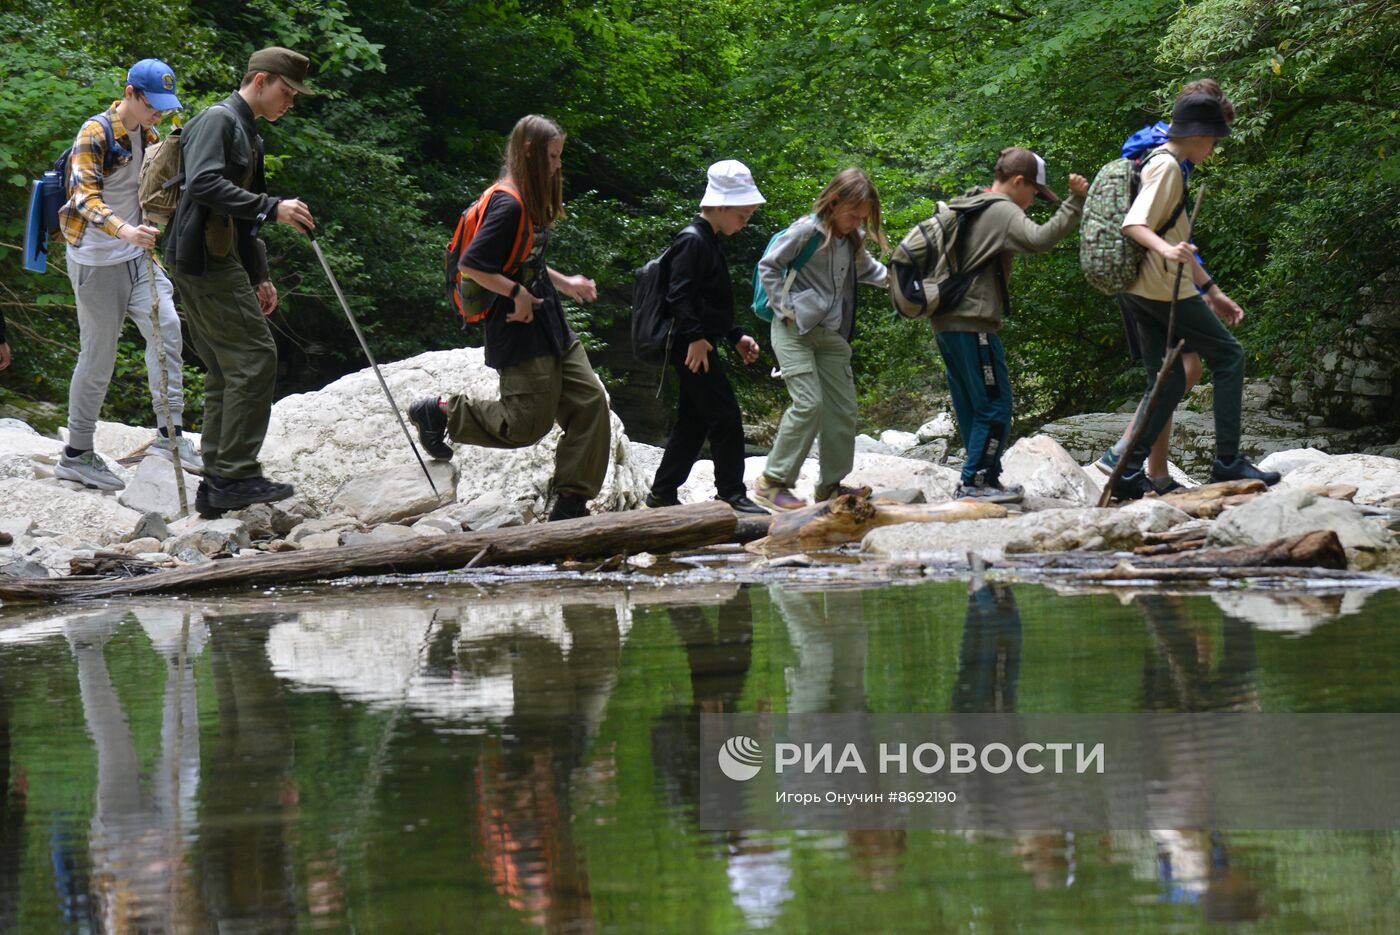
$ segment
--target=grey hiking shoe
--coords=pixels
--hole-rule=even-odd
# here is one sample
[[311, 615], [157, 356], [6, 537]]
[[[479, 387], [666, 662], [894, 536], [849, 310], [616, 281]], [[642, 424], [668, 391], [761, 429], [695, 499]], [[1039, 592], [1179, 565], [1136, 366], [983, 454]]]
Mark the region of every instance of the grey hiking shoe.
[[969, 500], [992, 503], [1013, 503], [1020, 502], [1024, 496], [1024, 488], [1019, 485], [1002, 485], [995, 483], [986, 483], [978, 485], [965, 484], [960, 486], [957, 492], [956, 499], [961, 500]]
[[75, 457], [62, 454], [54, 470], [55, 477], [77, 482], [94, 489], [114, 491], [124, 489], [125, 483], [110, 470], [94, 450], [88, 450]]
[[199, 473], [203, 472], [202, 456], [194, 447], [192, 442], [185, 435], [180, 435], [173, 438], [159, 435], [149, 447], [149, 451], [160, 456], [173, 461], [177, 452], [183, 468], [189, 471]]

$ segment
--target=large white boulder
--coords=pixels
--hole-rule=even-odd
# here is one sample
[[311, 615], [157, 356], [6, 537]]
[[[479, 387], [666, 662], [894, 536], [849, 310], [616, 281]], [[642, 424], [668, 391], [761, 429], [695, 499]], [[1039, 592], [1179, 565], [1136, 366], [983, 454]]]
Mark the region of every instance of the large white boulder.
[[1276, 471], [1285, 476], [1300, 468], [1324, 463], [1330, 460], [1332, 456], [1315, 448], [1301, 448], [1272, 452], [1256, 464], [1261, 470]]
[[1276, 489], [1227, 511], [1218, 519], [1209, 536], [1211, 544], [1223, 546], [1259, 545], [1319, 530], [1331, 530], [1337, 533], [1352, 567], [1364, 570], [1390, 566], [1400, 557], [1400, 544], [1383, 524], [1367, 517], [1363, 511], [1351, 503], [1319, 496], [1304, 490]]
[[1400, 460], [1373, 455], [1344, 453], [1290, 470], [1279, 484], [1282, 488], [1294, 488], [1333, 484], [1353, 485], [1359, 488], [1353, 502], [1360, 504], [1375, 504], [1400, 493]]
[[1089, 505], [1097, 500], [1097, 488], [1085, 471], [1063, 447], [1050, 436], [1041, 434], [1020, 439], [1007, 450], [1003, 457], [1002, 482], [1023, 485], [1028, 496], [1051, 498], [1068, 501], [1082, 505]]
[[8, 455], [48, 464], [55, 463], [63, 451], [63, 443], [57, 439], [42, 436], [26, 424], [16, 419], [0, 419], [0, 451]]
[[[400, 465], [418, 465], [373, 373], [368, 369], [340, 378], [317, 392], [288, 396], [275, 404], [260, 460], [268, 477], [294, 484], [300, 495], [319, 508], [325, 508], [346, 480]], [[462, 466], [455, 499], [465, 502], [495, 490], [511, 502], [523, 497], [542, 498], [548, 490], [554, 467], [554, 453], [562, 432], [557, 426], [538, 444], [515, 451], [457, 445], [455, 460]], [[402, 412], [418, 397], [461, 393], [480, 398], [495, 398], [500, 387], [496, 372], [485, 366], [481, 349], [463, 348], [429, 353], [382, 366], [382, 372]], [[613, 413], [610, 463], [601, 493], [592, 503], [594, 511], [630, 509], [640, 503], [648, 482], [628, 459], [626, 439], [620, 419]]]
[[[180, 515], [178, 491], [174, 467], [171, 461], [156, 455], [147, 455], [140, 462], [130, 478], [125, 489], [119, 492], [117, 498], [120, 503], [141, 513], [156, 512], [167, 520], [174, 520]], [[200, 476], [182, 470], [188, 510], [193, 511]]]
[[945, 412], [940, 412], [933, 418], [922, 424], [915, 433], [920, 442], [926, 443], [938, 439], [951, 439], [956, 433], [956, 426], [951, 415]]
[[897, 453], [902, 453], [917, 446], [920, 442], [918, 435], [914, 433], [891, 429], [880, 432], [879, 441]]
[[23, 516], [32, 519], [39, 529], [68, 534], [103, 545], [119, 542], [133, 533], [141, 519], [141, 513], [122, 505], [115, 497], [85, 488], [73, 489], [48, 481], [9, 478], [0, 480], [0, 516]]
[[348, 515], [370, 525], [391, 522], [411, 516], [427, 513], [445, 504], [454, 502], [459, 473], [456, 460], [451, 462], [425, 461], [434, 486], [430, 486], [422, 468], [416, 463], [399, 465], [350, 479], [337, 491], [330, 504], [331, 511]]

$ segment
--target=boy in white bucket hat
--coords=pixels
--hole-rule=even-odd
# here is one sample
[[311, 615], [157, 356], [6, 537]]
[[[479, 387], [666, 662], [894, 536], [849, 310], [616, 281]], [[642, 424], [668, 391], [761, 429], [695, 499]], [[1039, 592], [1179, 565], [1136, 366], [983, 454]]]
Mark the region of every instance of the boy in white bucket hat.
[[767, 512], [748, 498], [744, 478], [744, 441], [740, 408], [716, 348], [721, 342], [731, 344], [745, 364], [752, 364], [759, 356], [759, 344], [735, 324], [732, 284], [720, 237], [733, 235], [745, 227], [756, 208], [765, 201], [745, 164], [735, 160], [723, 160], [710, 166], [700, 213], [674, 238], [666, 256], [666, 304], [674, 321], [673, 350], [669, 362], [678, 376], [678, 412], [645, 504], [650, 508], [679, 504], [678, 489], [684, 484], [708, 437], [713, 460], [717, 496], [739, 512], [760, 513]]

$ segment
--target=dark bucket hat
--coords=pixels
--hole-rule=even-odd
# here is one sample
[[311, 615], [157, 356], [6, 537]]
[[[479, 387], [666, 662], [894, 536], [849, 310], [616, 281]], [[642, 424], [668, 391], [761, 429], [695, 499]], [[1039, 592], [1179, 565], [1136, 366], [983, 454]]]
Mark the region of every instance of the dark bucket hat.
[[1197, 93], [1184, 96], [1176, 101], [1167, 135], [1171, 139], [1204, 136], [1223, 138], [1231, 135], [1231, 129], [1226, 121], [1220, 101], [1211, 94]]
[[280, 47], [269, 47], [253, 53], [248, 62], [247, 71], [257, 71], [271, 73], [280, 77], [297, 92], [309, 96], [315, 96], [316, 92], [305, 84], [310, 62], [307, 57], [292, 50]]

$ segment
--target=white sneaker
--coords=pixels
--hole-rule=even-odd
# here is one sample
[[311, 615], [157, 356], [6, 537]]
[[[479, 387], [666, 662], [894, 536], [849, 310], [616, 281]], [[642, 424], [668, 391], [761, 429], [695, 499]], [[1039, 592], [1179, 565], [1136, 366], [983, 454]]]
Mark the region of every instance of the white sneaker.
[[201, 455], [186, 436], [180, 435], [174, 438], [158, 435], [156, 439], [149, 447], [149, 451], [167, 459], [173, 461], [175, 452], [177, 449], [184, 470], [202, 474], [203, 470], [203, 464]]
[[110, 470], [102, 459], [92, 450], [88, 450], [76, 457], [69, 457], [66, 453], [62, 454], [54, 470], [55, 477], [75, 481], [92, 488], [112, 491], [124, 489], [125, 483]]

